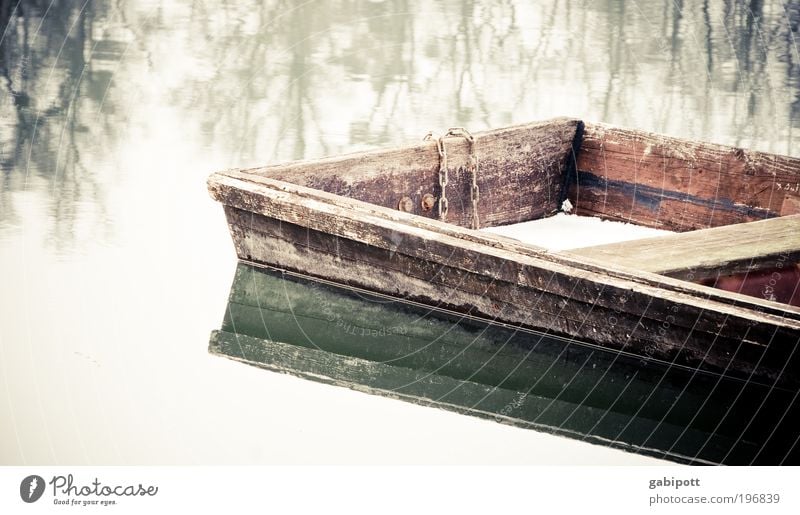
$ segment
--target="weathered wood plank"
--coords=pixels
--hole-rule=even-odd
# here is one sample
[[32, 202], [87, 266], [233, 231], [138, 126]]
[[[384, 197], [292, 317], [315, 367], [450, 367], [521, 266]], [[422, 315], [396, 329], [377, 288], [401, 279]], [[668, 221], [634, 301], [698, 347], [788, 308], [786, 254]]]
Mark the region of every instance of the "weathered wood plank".
[[[540, 218], [556, 212], [562, 199], [563, 177], [580, 122], [574, 119], [562, 118], [542, 122], [489, 131], [475, 134], [475, 147], [480, 163], [478, 182], [480, 193], [479, 214], [482, 227], [504, 225]], [[360, 200], [396, 210], [402, 197], [410, 198], [411, 213], [428, 218], [438, 218], [437, 205], [427, 210], [422, 205], [423, 196], [430, 193], [437, 201], [441, 195], [439, 184], [439, 155], [434, 140], [405, 147], [358, 153], [311, 161], [303, 161], [245, 170], [245, 173], [284, 181]], [[445, 191], [449, 201], [448, 222], [469, 228], [471, 217], [470, 192], [470, 174], [462, 168], [467, 164], [468, 146], [463, 138], [449, 136], [445, 141], [449, 165], [449, 183]]]
[[594, 123], [586, 123], [575, 176], [570, 179], [568, 196], [579, 213], [680, 232], [800, 213], [800, 159], [714, 144], [697, 142], [634, 130], [625, 129]]
[[567, 254], [585, 256], [636, 269], [683, 279], [701, 280], [710, 277], [792, 265], [800, 259], [800, 215], [789, 215], [783, 217], [681, 233], [597, 246], [568, 250]]

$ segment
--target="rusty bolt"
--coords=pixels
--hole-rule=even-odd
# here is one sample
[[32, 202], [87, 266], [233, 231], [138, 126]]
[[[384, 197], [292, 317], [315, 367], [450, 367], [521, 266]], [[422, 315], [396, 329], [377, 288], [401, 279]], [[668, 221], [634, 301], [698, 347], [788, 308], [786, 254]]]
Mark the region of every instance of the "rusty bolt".
[[401, 198], [398, 204], [398, 209], [405, 212], [411, 212], [413, 208], [413, 202], [411, 198], [407, 196]]
[[430, 193], [426, 193], [422, 198], [421, 205], [423, 211], [430, 211], [434, 207], [436, 200], [434, 196]]

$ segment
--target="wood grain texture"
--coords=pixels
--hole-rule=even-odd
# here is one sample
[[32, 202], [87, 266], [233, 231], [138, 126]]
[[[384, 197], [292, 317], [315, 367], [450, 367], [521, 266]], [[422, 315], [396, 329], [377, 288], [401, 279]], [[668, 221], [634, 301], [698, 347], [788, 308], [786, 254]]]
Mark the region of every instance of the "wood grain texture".
[[586, 123], [575, 175], [570, 178], [568, 196], [579, 214], [595, 216], [680, 232], [764, 219], [783, 215], [800, 213], [800, 159], [714, 144], [698, 142], [594, 123]]
[[790, 265], [800, 260], [800, 214], [752, 222], [718, 227], [682, 233], [570, 250], [569, 254], [586, 256], [623, 266], [678, 278], [697, 281], [711, 277]]
[[[579, 124], [579, 120], [562, 118], [542, 122], [489, 131], [475, 134], [475, 150], [480, 162], [478, 181], [480, 193], [479, 214], [482, 227], [510, 224], [540, 218], [557, 212], [562, 198], [563, 176]], [[428, 218], [439, 217], [436, 206], [426, 211], [422, 206], [423, 195], [432, 194], [437, 201], [441, 195], [439, 184], [439, 155], [434, 140], [404, 147], [345, 155], [337, 157], [243, 170], [248, 174], [280, 180], [395, 209], [402, 198], [411, 198], [411, 213]], [[468, 146], [464, 138], [448, 137], [445, 141], [449, 165], [449, 183], [445, 191], [449, 202], [448, 222], [469, 228], [471, 218], [470, 191], [470, 175], [463, 167], [467, 164]]]

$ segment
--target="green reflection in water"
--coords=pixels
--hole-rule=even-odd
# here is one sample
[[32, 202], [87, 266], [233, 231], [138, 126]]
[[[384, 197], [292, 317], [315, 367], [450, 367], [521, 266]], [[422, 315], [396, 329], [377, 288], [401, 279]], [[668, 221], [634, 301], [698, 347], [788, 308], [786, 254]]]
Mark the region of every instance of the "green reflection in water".
[[239, 264], [222, 328], [211, 335], [210, 352], [259, 366], [325, 382], [559, 434], [682, 462], [763, 463], [796, 462], [798, 453], [789, 454], [795, 433], [784, 416], [791, 415], [795, 392], [772, 390], [767, 386], [731, 380], [625, 356], [539, 333], [509, 328], [272, 271]]

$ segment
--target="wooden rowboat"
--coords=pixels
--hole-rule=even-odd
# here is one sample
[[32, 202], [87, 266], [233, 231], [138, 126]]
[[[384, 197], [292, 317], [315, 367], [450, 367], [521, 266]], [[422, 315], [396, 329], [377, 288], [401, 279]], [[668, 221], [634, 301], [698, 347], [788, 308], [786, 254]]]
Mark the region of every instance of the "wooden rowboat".
[[[239, 259], [478, 317], [576, 339], [663, 362], [790, 389], [800, 388], [800, 308], [795, 307], [800, 236], [800, 159], [675, 138], [570, 119], [557, 119], [470, 135], [464, 131], [451, 131], [444, 137], [404, 147], [245, 170], [229, 170], [213, 174], [207, 182], [212, 197], [223, 204]], [[540, 219], [559, 212], [567, 200], [581, 214], [678, 232], [658, 238], [555, 252], [475, 229]]]

